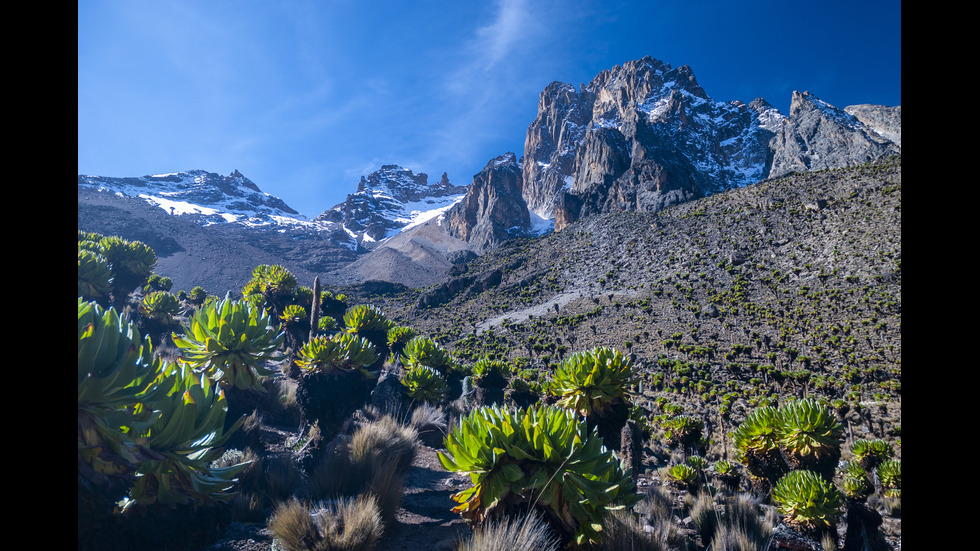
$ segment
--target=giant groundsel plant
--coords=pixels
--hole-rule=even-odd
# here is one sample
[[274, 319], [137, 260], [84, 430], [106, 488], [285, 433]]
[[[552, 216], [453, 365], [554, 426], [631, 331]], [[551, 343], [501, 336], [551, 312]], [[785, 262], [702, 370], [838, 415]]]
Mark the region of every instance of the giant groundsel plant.
[[439, 452], [440, 463], [448, 470], [470, 474], [473, 486], [453, 495], [452, 499], [458, 503], [453, 511], [478, 524], [505, 511], [509, 506], [530, 503], [547, 512], [578, 544], [601, 541], [602, 523], [606, 512], [632, 505], [638, 499], [629, 473], [622, 468], [616, 455], [605, 447], [595, 430], [589, 432], [586, 422], [567, 409], [542, 405], [520, 410], [507, 410], [494, 406], [479, 408], [462, 418], [445, 440], [446, 452]]

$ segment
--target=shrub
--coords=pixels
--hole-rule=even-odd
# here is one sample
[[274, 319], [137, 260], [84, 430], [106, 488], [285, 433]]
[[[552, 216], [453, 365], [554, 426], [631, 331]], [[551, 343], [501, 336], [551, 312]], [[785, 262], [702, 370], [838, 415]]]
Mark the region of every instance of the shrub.
[[901, 461], [893, 459], [889, 459], [882, 462], [877, 468], [877, 473], [882, 485], [885, 487], [885, 497], [901, 497]]
[[279, 317], [282, 322], [287, 325], [297, 324], [307, 319], [308, 315], [306, 309], [302, 306], [295, 304], [289, 304], [284, 307]]
[[202, 287], [198, 286], [194, 286], [191, 290], [189, 294], [188, 299], [191, 303], [197, 306], [201, 306], [204, 302], [208, 295], [206, 290]]
[[321, 316], [318, 321], [318, 327], [319, 331], [335, 331], [337, 328], [337, 324], [336, 320], [332, 317], [328, 316]]
[[143, 297], [139, 306], [139, 314], [164, 326], [169, 326], [175, 323], [174, 317], [179, 313], [180, 303], [176, 296], [169, 292], [165, 291], [153, 291]]
[[387, 344], [390, 350], [393, 355], [400, 356], [404, 348], [408, 341], [417, 336], [417, 332], [413, 328], [404, 326], [394, 326], [387, 332]]
[[284, 333], [278, 332], [270, 315], [246, 301], [236, 301], [227, 296], [223, 301], [205, 304], [191, 317], [183, 335], [174, 335], [174, 343], [181, 349], [182, 361], [222, 384], [240, 389], [261, 388], [259, 377], [275, 373], [261, 365], [266, 361], [274, 361], [282, 359], [277, 350], [285, 338]]
[[840, 482], [839, 486], [843, 494], [850, 499], [857, 501], [864, 501], [874, 491], [874, 487], [869, 480], [867, 471], [857, 462], [844, 462], [838, 470], [838, 474], [840, 477]]
[[289, 301], [297, 287], [297, 281], [294, 275], [282, 265], [260, 265], [253, 269], [252, 278], [243, 286], [241, 293], [244, 298], [253, 295], [260, 295], [262, 299], [262, 306], [273, 311], [280, 311]]
[[409, 370], [413, 367], [420, 365], [429, 367], [434, 369], [444, 374], [449, 368], [451, 364], [451, 358], [449, 354], [431, 339], [425, 336], [416, 336], [409, 340], [405, 345], [402, 351], [401, 363]]
[[330, 337], [326, 336], [316, 336], [303, 345], [298, 354], [296, 364], [301, 368], [307, 371], [319, 371], [327, 373], [336, 372], [360, 371], [366, 378], [373, 378], [377, 374], [369, 369], [379, 358], [374, 345], [365, 339], [349, 333], [341, 333]]
[[811, 399], [803, 399], [786, 403], [779, 411], [779, 445], [796, 455], [818, 457], [839, 451], [840, 441], [844, 429], [830, 409]]
[[676, 486], [685, 490], [689, 490], [697, 485], [699, 473], [695, 467], [683, 463], [664, 468], [661, 472], [664, 477]]
[[98, 253], [88, 249], [84, 249], [80, 246], [78, 252], [78, 296], [86, 300], [102, 300], [108, 298], [111, 292], [112, 275], [109, 263]]
[[148, 279], [157, 262], [157, 258], [152, 248], [139, 241], [130, 241], [114, 236], [102, 237], [97, 243], [100, 255], [110, 264], [112, 271], [112, 284], [114, 299], [118, 302], [135, 289], [142, 286]]
[[779, 409], [779, 426], [778, 431], [779, 445], [790, 468], [810, 470], [820, 473], [828, 482], [832, 479], [840, 457], [840, 445], [843, 433], [843, 427], [837, 419], [835, 413], [828, 407], [812, 399], [789, 401]]
[[165, 383], [172, 380], [167, 395], [152, 402], [152, 408], [160, 413], [155, 422], [139, 432], [141, 445], [154, 451], [155, 457], [146, 459], [141, 463], [131, 495], [133, 504], [206, 502], [212, 500], [227, 500], [235, 495], [233, 478], [249, 464], [245, 462], [225, 467], [213, 468], [209, 465], [223, 454], [221, 447], [244, 421], [244, 416], [225, 430], [225, 417], [228, 410], [223, 391], [210, 379], [178, 364], [167, 364], [158, 378]]
[[161, 370], [160, 359], [154, 359], [150, 342], [142, 339], [134, 324], [128, 322], [112, 308], [105, 309], [93, 302], [87, 302], [78, 297], [78, 438], [79, 478], [98, 484], [106, 483], [106, 476], [126, 476], [133, 473], [146, 454], [136, 443], [134, 436], [128, 428], [152, 421], [152, 411], [135, 407], [142, 402], [152, 401], [167, 391], [158, 383], [157, 377]]
[[442, 399], [446, 392], [447, 388], [446, 384], [439, 372], [432, 368], [422, 365], [414, 366], [406, 373], [402, 382], [406, 389], [406, 395], [415, 400], [433, 403], [438, 402]]
[[870, 441], [865, 439], [858, 439], [852, 445], [851, 450], [854, 457], [861, 465], [866, 470], [872, 470], [878, 466], [884, 460], [891, 459], [894, 455], [894, 451], [889, 443], [879, 439]]
[[359, 335], [375, 342], [371, 337], [377, 335], [386, 344], [389, 329], [395, 326], [394, 322], [388, 320], [381, 310], [372, 305], [361, 304], [354, 306], [347, 310], [343, 317], [344, 325], [347, 332]]
[[78, 369], [78, 445], [80, 494], [115, 477], [134, 481], [126, 507], [160, 502], [167, 503], [204, 502], [233, 497], [234, 476], [246, 466], [247, 462], [213, 469], [210, 463], [222, 454], [220, 447], [244, 420], [237, 421], [225, 430], [226, 405], [223, 392], [209, 380], [183, 366], [162, 363], [153, 357], [150, 344], [142, 340], [135, 327], [112, 309], [104, 310], [96, 304], [79, 300]]
[[672, 417], [664, 422], [666, 444], [671, 447], [681, 446], [685, 449], [689, 449], [697, 444], [701, 438], [704, 425], [702, 420], [696, 417], [682, 414]]
[[476, 361], [471, 368], [473, 378], [478, 386], [503, 386], [506, 382], [506, 377], [509, 372], [509, 368], [506, 362], [485, 357]]
[[602, 414], [614, 404], [627, 402], [629, 398], [630, 388], [637, 380], [631, 361], [615, 349], [600, 347], [592, 350], [573, 354], [561, 362], [555, 371], [551, 392], [559, 397], [558, 405], [588, 416], [593, 413]]
[[569, 535], [579, 543], [600, 541], [603, 518], [607, 510], [630, 505], [637, 500], [629, 473], [623, 471], [616, 456], [604, 447], [595, 430], [590, 433], [585, 422], [566, 409], [544, 406], [508, 411], [492, 406], [477, 409], [461, 419], [445, 440], [446, 452], [438, 452], [440, 461], [446, 470], [470, 473], [473, 486], [451, 496], [459, 505], [452, 510], [478, 524], [493, 516], [501, 514], [514, 505], [531, 503], [549, 513]]
[[788, 473], [779, 480], [773, 489], [772, 498], [781, 513], [786, 516], [786, 521], [808, 533], [823, 532], [834, 526], [842, 503], [841, 496], [837, 489], [817, 473], [805, 470], [796, 470]]
[[785, 473], [787, 469], [779, 453], [779, 414], [776, 408], [769, 406], [764, 406], [751, 411], [743, 422], [731, 433], [736, 452], [739, 456], [740, 461], [745, 463], [750, 474], [759, 478], [767, 479], [773, 482]]

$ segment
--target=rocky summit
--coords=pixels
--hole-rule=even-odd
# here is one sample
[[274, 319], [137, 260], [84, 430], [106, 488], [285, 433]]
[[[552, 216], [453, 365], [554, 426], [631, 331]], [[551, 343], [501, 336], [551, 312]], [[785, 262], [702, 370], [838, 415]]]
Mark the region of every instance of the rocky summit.
[[675, 68], [650, 56], [604, 71], [577, 90], [570, 84], [554, 82], [541, 93], [537, 117], [528, 128], [523, 160], [524, 198], [530, 209], [545, 218], [553, 218], [556, 231], [583, 217], [601, 212], [628, 211], [654, 212], [668, 206], [796, 171], [857, 165], [900, 153], [900, 108], [857, 106], [850, 112], [832, 106], [807, 93], [794, 93], [792, 110], [788, 118], [760, 97], [748, 104], [739, 101], [719, 102], [710, 98], [687, 65]]
[[449, 182], [448, 176], [445, 172], [438, 183], [429, 185], [426, 173], [414, 174], [411, 170], [395, 165], [383, 165], [381, 169], [361, 178], [355, 193], [349, 194], [344, 202], [322, 213], [315, 220], [340, 223], [348, 233], [362, 246], [368, 249], [376, 247], [379, 242], [397, 233], [413, 222], [420, 222], [419, 216], [423, 213], [439, 213], [460, 200], [467, 190], [467, 186], [455, 186]]
[[480, 250], [486, 250], [499, 245], [508, 239], [527, 235], [532, 230], [528, 207], [522, 196], [522, 172], [514, 153], [509, 152], [488, 162], [482, 171], [474, 176], [473, 183], [464, 199], [447, 212], [447, 224], [450, 235], [470, 243]]

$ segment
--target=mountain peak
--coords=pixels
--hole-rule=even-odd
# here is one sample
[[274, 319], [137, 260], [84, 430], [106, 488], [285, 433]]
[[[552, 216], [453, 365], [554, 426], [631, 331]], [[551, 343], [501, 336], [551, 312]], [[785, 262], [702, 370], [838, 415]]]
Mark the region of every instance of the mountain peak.
[[429, 185], [427, 173], [414, 174], [412, 170], [393, 164], [385, 164], [378, 170], [360, 178], [356, 192], [348, 195], [345, 201], [320, 214], [315, 220], [340, 223], [352, 238], [366, 248], [372, 248], [379, 242], [401, 231], [407, 226], [434, 212], [443, 210], [457, 201], [466, 193], [466, 187], [451, 184], [445, 172], [438, 183]]
[[216, 223], [241, 222], [258, 217], [302, 218], [300, 214], [279, 198], [263, 192], [260, 188], [237, 170], [226, 176], [202, 170], [132, 177], [77, 176], [79, 186], [124, 196], [139, 197], [173, 215], [198, 215], [204, 224]]

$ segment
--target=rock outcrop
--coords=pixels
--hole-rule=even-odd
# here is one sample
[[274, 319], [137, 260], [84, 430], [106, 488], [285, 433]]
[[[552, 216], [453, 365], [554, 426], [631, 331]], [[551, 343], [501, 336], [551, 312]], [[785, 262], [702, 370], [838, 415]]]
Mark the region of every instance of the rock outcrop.
[[793, 92], [790, 116], [782, 122], [771, 143], [772, 159], [766, 172], [768, 177], [776, 177], [794, 172], [855, 166], [901, 153], [901, 107], [861, 105], [839, 109], [821, 100], [808, 92]]
[[600, 212], [620, 210], [657, 211], [667, 206], [764, 179], [768, 144], [783, 115], [761, 99], [750, 103], [712, 101], [697, 82], [691, 69], [685, 65], [676, 69], [649, 56], [603, 72], [577, 91], [570, 85], [556, 82], [548, 86], [540, 97], [538, 116], [528, 129], [523, 165], [524, 198], [531, 210], [545, 218], [554, 218], [556, 231], [581, 217]]
[[393, 235], [412, 222], [419, 213], [432, 211], [447, 207], [460, 198], [466, 191], [466, 186], [455, 186], [449, 182], [448, 176], [444, 173], [438, 183], [429, 185], [427, 173], [414, 174], [411, 170], [395, 165], [383, 165], [381, 169], [361, 178], [356, 192], [348, 195], [345, 201], [320, 214], [315, 220], [339, 223], [356, 239], [359, 245], [367, 249], [373, 249], [378, 242]]
[[531, 230], [531, 225], [528, 207], [522, 196], [522, 171], [513, 152], [509, 152], [493, 159], [473, 178], [473, 182], [463, 200], [449, 209], [446, 214], [447, 229], [450, 235], [465, 241], [478, 250], [483, 251], [495, 247], [507, 239], [525, 234]]
[[648, 56], [599, 73], [589, 84], [578, 87], [554, 81], [539, 97], [538, 115], [528, 128], [523, 159], [523, 197], [530, 210], [542, 218], [553, 219], [556, 231], [581, 218], [601, 212], [626, 211], [654, 212], [676, 204], [797, 171], [853, 166], [901, 153], [901, 106], [858, 105], [839, 109], [806, 92], [794, 92], [788, 118], [760, 97], [747, 104], [738, 101], [720, 102], [712, 100], [697, 82], [692, 70], [687, 65], [676, 68]]

